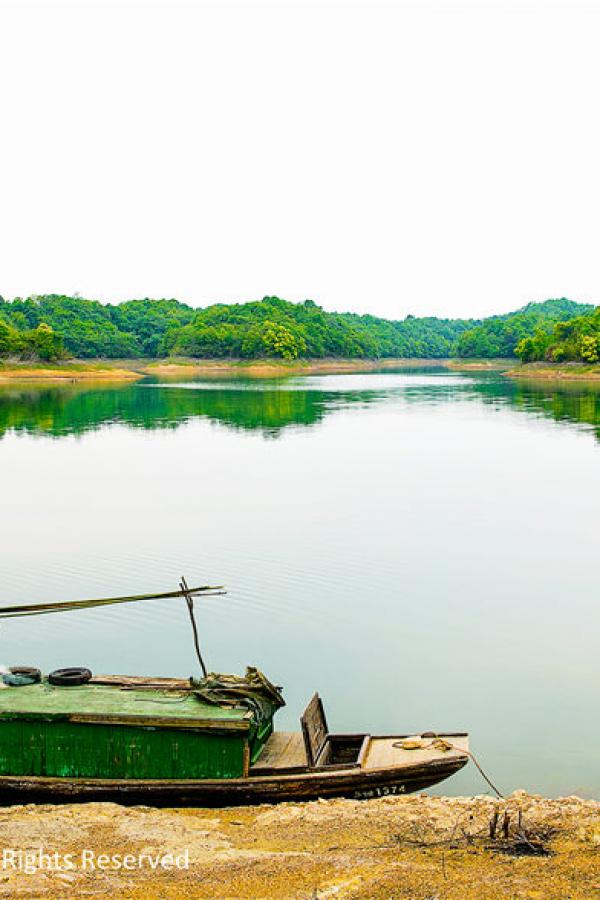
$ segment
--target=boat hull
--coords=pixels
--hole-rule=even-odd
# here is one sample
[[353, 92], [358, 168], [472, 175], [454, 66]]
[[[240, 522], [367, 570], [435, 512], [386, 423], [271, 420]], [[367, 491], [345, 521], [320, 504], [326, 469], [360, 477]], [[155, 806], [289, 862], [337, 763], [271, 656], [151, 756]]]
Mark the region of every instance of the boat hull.
[[251, 776], [246, 778], [186, 780], [85, 779], [15, 776], [0, 776], [0, 805], [28, 802], [69, 803], [92, 801], [112, 801], [124, 804], [139, 804], [171, 807], [194, 806], [218, 807], [337, 798], [370, 799], [384, 796], [408, 794], [428, 788], [458, 772], [467, 763], [467, 755], [411, 766], [405, 766], [366, 771], [356, 768], [325, 772], [316, 770], [294, 775]]

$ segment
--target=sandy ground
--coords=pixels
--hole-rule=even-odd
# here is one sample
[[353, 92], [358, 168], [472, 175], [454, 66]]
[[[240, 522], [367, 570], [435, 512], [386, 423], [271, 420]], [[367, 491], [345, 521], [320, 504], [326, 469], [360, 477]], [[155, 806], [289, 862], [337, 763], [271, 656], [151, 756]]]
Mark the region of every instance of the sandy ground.
[[67, 383], [102, 383], [129, 382], [149, 376], [166, 380], [180, 380], [196, 377], [236, 377], [273, 378], [320, 374], [344, 374], [421, 367], [440, 367], [459, 372], [497, 372], [515, 378], [566, 381], [589, 381], [600, 380], [600, 366], [530, 364], [514, 366], [514, 360], [404, 359], [358, 360], [331, 359], [286, 361], [274, 360], [225, 361], [226, 360], [181, 360], [165, 361], [135, 360], [71, 361], [49, 366], [20, 364], [0, 364], [0, 383], [25, 382], [29, 384], [54, 382]]
[[[0, 861], [0, 895], [25, 897], [106, 896], [136, 900], [155, 898], [367, 898], [479, 898], [600, 898], [600, 803], [573, 797], [550, 801], [518, 791], [505, 801], [477, 798], [392, 797], [363, 802], [339, 800], [219, 810], [162, 810], [97, 803], [74, 806], [18, 806], [0, 810], [2, 846]], [[132, 854], [127, 871], [101, 859], [100, 854]], [[15, 849], [30, 852], [33, 872], [19, 871], [19, 857], [10, 855]], [[498, 811], [497, 837], [489, 838], [490, 819]], [[507, 840], [501, 835], [506, 810], [510, 815]], [[40, 847], [49, 858], [39, 867]], [[148, 860], [154, 860], [161, 854], [156, 871]]]
[[130, 381], [150, 376], [167, 380], [188, 378], [198, 376], [218, 377], [235, 376], [266, 378], [333, 373], [341, 374], [366, 371], [444, 365], [445, 360], [409, 359], [362, 360], [329, 359], [288, 361], [280, 360], [268, 360], [228, 361], [215, 359], [179, 360], [160, 361], [131, 359], [94, 361], [74, 360], [45, 366], [41, 364], [34, 365], [16, 362], [0, 364], [0, 383], [21, 381], [29, 383], [94, 381], [109, 382]]
[[455, 371], [491, 371], [504, 372], [516, 363], [514, 359], [494, 358], [496, 359], [480, 359], [476, 360], [462, 359], [451, 359], [444, 362], [445, 367]]
[[227, 361], [221, 360], [198, 360], [186, 362], [161, 362], [144, 367], [144, 373], [160, 377], [184, 377], [192, 375], [225, 375], [232, 374], [247, 377], [284, 377], [292, 375], [335, 374], [426, 366], [439, 366], [445, 363], [441, 360], [397, 359], [365, 360], [321, 359], [317, 360], [298, 360], [294, 361], [274, 360]]
[[52, 367], [15, 365], [13, 366], [0, 366], [0, 383], [27, 382], [28, 384], [53, 382], [70, 383], [82, 381], [88, 383], [95, 382], [110, 383], [136, 380], [143, 377], [142, 373], [123, 368], [110, 366], [104, 367], [98, 366], [72, 365], [63, 365]]
[[514, 378], [566, 381], [595, 381], [600, 380], [600, 366], [594, 365], [588, 366], [574, 363], [570, 364], [562, 364], [532, 363], [518, 366], [509, 370], [505, 374]]

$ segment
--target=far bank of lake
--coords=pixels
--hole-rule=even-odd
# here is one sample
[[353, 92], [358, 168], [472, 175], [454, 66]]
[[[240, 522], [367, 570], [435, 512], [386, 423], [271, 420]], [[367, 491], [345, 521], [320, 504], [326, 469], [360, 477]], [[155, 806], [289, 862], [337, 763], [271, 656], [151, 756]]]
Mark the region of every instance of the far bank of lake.
[[67, 383], [82, 381], [87, 383], [98, 382], [110, 383], [134, 381], [145, 376], [142, 372], [135, 371], [131, 366], [134, 361], [105, 361], [98, 363], [87, 361], [76, 361], [44, 363], [29, 363], [12, 362], [5, 364], [0, 363], [0, 384], [13, 382], [42, 383], [52, 382]]
[[154, 359], [82, 360], [67, 360], [63, 362], [39, 363], [11, 361], [0, 365], [0, 382], [24, 381], [75, 382], [80, 380], [113, 382], [137, 380], [148, 376], [163, 379], [185, 379], [198, 377], [229, 376], [264, 378], [326, 374], [346, 374], [375, 371], [444, 366], [449, 360], [402, 358], [370, 359], [344, 359], [340, 358], [284, 360], [280, 359], [212, 359], [169, 358], [158, 360]]
[[68, 382], [105, 383], [130, 382], [149, 377], [165, 380], [184, 380], [192, 378], [231, 377], [266, 379], [318, 375], [394, 371], [417, 368], [441, 367], [452, 371], [470, 373], [498, 373], [513, 378], [540, 380], [553, 380], [594, 381], [600, 379], [600, 365], [584, 365], [577, 363], [537, 363], [519, 364], [513, 359], [443, 359], [393, 358], [371, 359], [344, 359], [340, 358], [284, 360], [280, 359], [213, 359], [168, 358], [162, 359], [74, 360], [48, 363], [16, 362], [0, 363], [0, 383], [17, 382]]
[[518, 365], [504, 373], [508, 376], [514, 378], [550, 380], [595, 381], [600, 379], [600, 364], [587, 365], [574, 362], [562, 363], [535, 362]]

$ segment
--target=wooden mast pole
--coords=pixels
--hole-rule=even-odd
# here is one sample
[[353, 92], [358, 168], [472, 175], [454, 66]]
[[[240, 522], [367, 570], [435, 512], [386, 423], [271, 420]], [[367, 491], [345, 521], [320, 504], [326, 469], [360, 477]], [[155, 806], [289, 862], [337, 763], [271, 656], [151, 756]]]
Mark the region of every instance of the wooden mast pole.
[[194, 614], [193, 603], [193, 596], [190, 594], [188, 586], [184, 576], [182, 576], [180, 586], [185, 597], [193, 631], [193, 635], [196, 654], [202, 670], [203, 677], [207, 678], [207, 669], [201, 654], [198, 635], [197, 627]]

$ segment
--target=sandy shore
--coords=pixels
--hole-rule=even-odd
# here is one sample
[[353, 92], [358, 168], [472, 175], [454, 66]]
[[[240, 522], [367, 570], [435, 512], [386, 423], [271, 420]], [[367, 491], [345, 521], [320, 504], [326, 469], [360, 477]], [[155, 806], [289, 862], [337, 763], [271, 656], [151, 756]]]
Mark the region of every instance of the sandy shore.
[[279, 360], [251, 360], [245, 361], [199, 360], [175, 362], [161, 361], [144, 367], [145, 374], [167, 378], [182, 378], [200, 375], [204, 376], [239, 375], [246, 377], [281, 377], [318, 374], [342, 374], [356, 372], [443, 365], [445, 361], [428, 359], [383, 359], [377, 360], [320, 359], [291, 361]]
[[583, 365], [575, 363], [564, 364], [530, 363], [517, 366], [508, 370], [505, 374], [510, 377], [528, 379], [582, 381], [593, 381], [600, 380], [600, 365]]
[[343, 374], [427, 367], [440, 367], [459, 372], [497, 372], [510, 377], [528, 379], [587, 381], [600, 379], [600, 366], [584, 366], [575, 364], [553, 365], [536, 363], [515, 366], [514, 360], [410, 359], [396, 359], [365, 360], [329, 359], [285, 361], [281, 360], [168, 360], [134, 360], [72, 361], [45, 366], [41, 364], [31, 365], [18, 363], [0, 364], [0, 384], [14, 382], [36, 383], [61, 382], [109, 383], [134, 381], [148, 376], [166, 380], [182, 380], [198, 377], [233, 377], [276, 378], [320, 374]]
[[108, 366], [79, 364], [49, 366], [38, 365], [32, 366], [22, 365], [0, 366], [0, 383], [7, 382], [25, 382], [29, 383], [62, 382], [70, 383], [82, 381], [91, 382], [114, 382], [133, 381], [143, 377], [143, 373], [119, 366]]
[[236, 376], [266, 378], [333, 373], [339, 374], [368, 371], [444, 365], [445, 360], [409, 359], [362, 360], [330, 359], [286, 361], [282, 360], [225, 360], [211, 359], [153, 360], [105, 360], [98, 362], [77, 360], [43, 366], [43, 364], [30, 365], [23, 363], [0, 364], [0, 382], [66, 382], [91, 381], [114, 382], [132, 381], [148, 376], [168, 380], [198, 377], [221, 377]]
[[457, 371], [489, 371], [504, 372], [512, 366], [514, 366], [514, 359], [496, 358], [498, 359], [479, 359], [475, 360], [463, 359], [451, 359], [443, 362], [446, 368]]
[[[481, 798], [390, 797], [366, 802], [338, 800], [221, 810], [164, 810], [99, 803], [76, 806], [20, 806], [1, 809], [2, 848], [29, 850], [36, 870], [28, 874], [4, 865], [0, 870], [0, 895], [51, 897], [107, 895], [116, 898], [286, 898], [449, 898], [588, 898], [600, 894], [600, 803], [574, 798], [548, 800], [518, 792], [504, 801]], [[98, 854], [134, 855], [135, 869], [100, 868]], [[153, 868], [147, 858], [155, 859], [170, 853], [184, 868]], [[41, 849], [63, 868], [38, 868], [35, 855]], [[498, 837], [489, 838], [490, 819], [498, 812]], [[510, 816], [508, 840], [501, 835], [506, 810]], [[71, 854], [72, 869], [66, 868], [66, 854]]]

